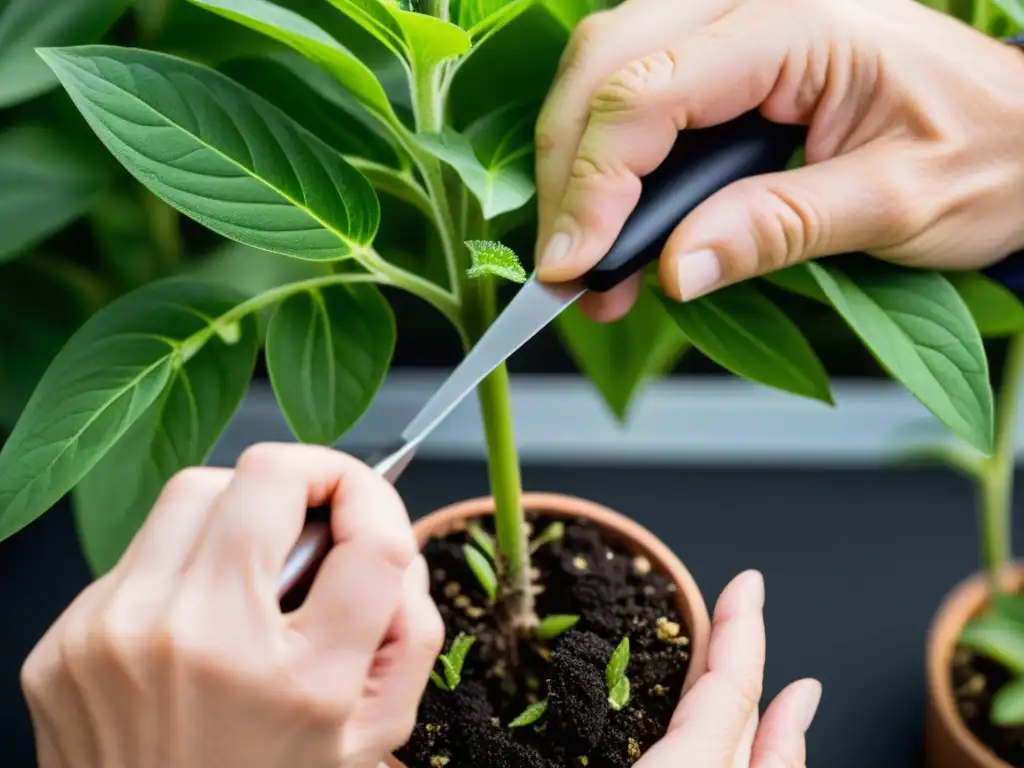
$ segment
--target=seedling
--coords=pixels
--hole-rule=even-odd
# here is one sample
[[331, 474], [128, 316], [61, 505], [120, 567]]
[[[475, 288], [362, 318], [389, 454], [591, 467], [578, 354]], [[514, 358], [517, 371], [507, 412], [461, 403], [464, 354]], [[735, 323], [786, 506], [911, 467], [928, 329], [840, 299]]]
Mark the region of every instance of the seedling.
[[522, 713], [509, 723], [509, 728], [519, 728], [532, 725], [539, 721], [547, 711], [548, 705], [548, 699], [546, 698], [538, 702], [527, 707]]
[[536, 638], [543, 640], [551, 640], [568, 631], [574, 627], [581, 618], [576, 615], [550, 615], [541, 620], [536, 632]]
[[628, 706], [631, 699], [631, 691], [630, 682], [626, 674], [630, 656], [630, 646], [628, 637], [624, 637], [613, 653], [606, 667], [606, 682], [608, 693], [608, 702], [613, 710], [620, 711]]
[[464, 545], [463, 551], [469, 565], [478, 582], [492, 603], [496, 598], [498, 593], [498, 577], [491, 563], [482, 551], [471, 545]]
[[442, 666], [444, 678], [435, 670], [431, 672], [431, 681], [440, 689], [447, 692], [453, 692], [461, 682], [463, 668], [467, 654], [475, 641], [475, 637], [460, 633], [452, 642], [447, 654], [440, 655], [438, 659]]
[[547, 526], [531, 543], [530, 548], [531, 554], [535, 553], [543, 546], [559, 541], [563, 538], [565, 529], [563, 523], [559, 521], [555, 521]]

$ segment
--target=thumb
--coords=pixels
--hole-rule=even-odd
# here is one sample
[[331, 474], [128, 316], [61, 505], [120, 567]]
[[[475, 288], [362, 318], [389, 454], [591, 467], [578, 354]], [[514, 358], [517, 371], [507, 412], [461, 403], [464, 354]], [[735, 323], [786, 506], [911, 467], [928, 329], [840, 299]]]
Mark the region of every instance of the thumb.
[[733, 183], [705, 200], [678, 226], [667, 241], [660, 261], [660, 277], [665, 293], [679, 301], [689, 301], [733, 283], [759, 276], [817, 257], [857, 251], [886, 251], [925, 227], [921, 213], [924, 196], [913, 191], [920, 186], [906, 161], [906, 149], [868, 145], [851, 153], [793, 170], [752, 177]]

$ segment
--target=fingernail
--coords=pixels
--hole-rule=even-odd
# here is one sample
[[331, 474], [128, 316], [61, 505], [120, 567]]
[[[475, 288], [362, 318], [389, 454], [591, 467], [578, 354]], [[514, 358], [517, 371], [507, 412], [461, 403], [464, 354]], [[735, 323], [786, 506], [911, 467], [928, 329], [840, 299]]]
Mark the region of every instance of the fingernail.
[[551, 268], [565, 261], [569, 255], [572, 244], [572, 238], [567, 232], [558, 232], [552, 236], [542, 254], [540, 261], [540, 266], [545, 269]]
[[722, 277], [722, 270], [720, 261], [716, 253], [709, 249], [704, 249], [682, 255], [677, 258], [676, 264], [678, 288], [681, 300], [685, 302], [699, 297], [711, 291], [720, 281]]
[[809, 729], [813, 721], [819, 706], [822, 694], [822, 686], [819, 681], [811, 679], [807, 681], [804, 691], [802, 693], [803, 700], [801, 703], [801, 729], [804, 733]]
[[741, 586], [742, 592], [744, 599], [752, 605], [756, 605], [758, 610], [763, 608], [765, 601], [765, 585], [763, 576], [758, 570], [752, 570], [744, 572], [741, 577], [743, 580]]

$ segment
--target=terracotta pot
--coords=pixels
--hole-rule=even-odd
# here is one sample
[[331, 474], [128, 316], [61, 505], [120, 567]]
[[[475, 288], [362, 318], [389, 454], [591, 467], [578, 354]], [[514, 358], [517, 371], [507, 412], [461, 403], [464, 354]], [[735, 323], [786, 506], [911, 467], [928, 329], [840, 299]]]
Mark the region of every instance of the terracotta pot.
[[[929, 631], [926, 664], [928, 703], [926, 726], [926, 765], [930, 768], [1012, 768], [1009, 764], [999, 758], [969, 730], [957, 711], [950, 675], [957, 640], [964, 626], [988, 606], [989, 589], [985, 574], [976, 574], [958, 585], [945, 599], [935, 616]], [[1024, 564], [1016, 564], [1003, 575], [1004, 588], [1008, 591], [1017, 591], [1024, 583]]]
[[[529, 512], [542, 513], [545, 517], [558, 518], [578, 517], [596, 524], [607, 536], [633, 554], [646, 556], [654, 567], [666, 574], [676, 585], [677, 607], [690, 629], [690, 663], [683, 687], [684, 694], [707, 669], [707, 654], [710, 635], [710, 619], [704, 599], [691, 574], [670, 549], [648, 530], [625, 516], [595, 503], [569, 496], [545, 493], [528, 493], [523, 496], [523, 507]], [[439, 538], [464, 529], [470, 520], [493, 513], [493, 499], [479, 498], [458, 503], [435, 512], [417, 521], [414, 526], [419, 545], [423, 547], [430, 539]], [[390, 768], [406, 768], [405, 764], [390, 756], [385, 764]]]

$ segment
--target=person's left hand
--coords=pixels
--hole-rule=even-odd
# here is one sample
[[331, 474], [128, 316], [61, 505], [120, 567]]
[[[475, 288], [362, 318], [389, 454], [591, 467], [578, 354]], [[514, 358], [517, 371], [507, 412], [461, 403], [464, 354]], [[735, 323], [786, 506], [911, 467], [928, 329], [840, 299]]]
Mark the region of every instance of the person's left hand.
[[747, 571], [736, 577], [724, 590], [715, 608], [709, 653], [709, 669], [681, 700], [665, 737], [645, 754], [634, 768], [803, 768], [806, 764], [805, 733], [814, 718], [821, 696], [821, 684], [812, 679], [800, 680], [788, 686], [775, 698], [761, 720], [759, 714], [765, 657], [765, 633], [763, 610], [765, 593], [763, 577], [756, 571]]

